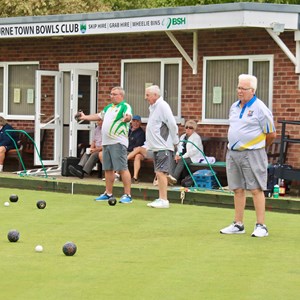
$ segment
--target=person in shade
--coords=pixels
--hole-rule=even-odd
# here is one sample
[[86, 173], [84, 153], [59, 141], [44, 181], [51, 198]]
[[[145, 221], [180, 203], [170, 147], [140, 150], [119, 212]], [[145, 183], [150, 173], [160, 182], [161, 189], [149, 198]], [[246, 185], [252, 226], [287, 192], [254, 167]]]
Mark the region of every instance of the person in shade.
[[94, 120], [103, 119], [102, 132], [102, 146], [103, 148], [102, 153], [103, 160], [102, 167], [105, 173], [105, 179], [106, 189], [104, 193], [99, 195], [95, 200], [98, 201], [107, 201], [113, 197], [113, 188], [115, 180], [115, 171], [119, 171], [124, 187], [124, 194], [119, 201], [121, 203], [132, 203], [131, 190], [131, 176], [128, 168], [127, 155], [128, 141], [129, 125], [132, 118], [132, 107], [124, 100], [125, 92], [122, 87], [113, 87], [110, 94], [111, 99], [111, 103], [104, 108], [103, 111], [98, 114], [86, 115], [81, 111], [79, 118], [81, 120], [93, 121]]
[[7, 120], [0, 116], [0, 172], [3, 172], [3, 168], [6, 154], [9, 150], [14, 149], [15, 149], [15, 145], [13, 141], [17, 142], [17, 136], [16, 132], [13, 132], [13, 131], [9, 133], [13, 140], [12, 140], [6, 132], [6, 130], [14, 130], [14, 128], [9, 124], [8, 124]]
[[85, 152], [82, 156], [77, 166], [70, 165], [68, 168], [70, 173], [74, 176], [76, 176], [82, 179], [83, 179], [85, 175], [90, 175], [93, 169], [99, 160], [102, 164], [102, 119], [97, 120], [97, 126], [95, 129], [92, 143], [91, 144], [89, 149], [88, 147], [89, 153]]
[[235, 214], [233, 223], [219, 231], [223, 234], [244, 234], [245, 230], [243, 221], [246, 202], [246, 191], [250, 191], [252, 195], [256, 214], [256, 222], [252, 236], [255, 237], [264, 237], [268, 236], [268, 230], [265, 224], [265, 198], [264, 191], [267, 186], [267, 174], [268, 160], [266, 151], [266, 147], [272, 143], [276, 136], [276, 132], [272, 113], [267, 107], [255, 94], [257, 86], [257, 77], [247, 74], [241, 74], [238, 81], [237, 92], [238, 100], [231, 106], [229, 114], [228, 149], [226, 156], [226, 169], [229, 188], [234, 191], [234, 198]]

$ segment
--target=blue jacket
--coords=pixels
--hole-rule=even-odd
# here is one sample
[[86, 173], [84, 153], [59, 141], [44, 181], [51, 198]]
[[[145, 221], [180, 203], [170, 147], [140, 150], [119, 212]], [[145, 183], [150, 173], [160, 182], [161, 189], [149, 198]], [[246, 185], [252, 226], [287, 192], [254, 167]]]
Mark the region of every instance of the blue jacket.
[[[7, 124], [3, 126], [1, 130], [0, 128], [0, 146], [5, 146], [7, 151], [11, 149], [15, 149], [15, 146], [13, 142], [10, 137], [6, 134], [6, 130], [9, 129], [14, 129], [11, 125]], [[16, 132], [11, 132], [9, 133], [13, 138], [17, 143], [17, 136]]]

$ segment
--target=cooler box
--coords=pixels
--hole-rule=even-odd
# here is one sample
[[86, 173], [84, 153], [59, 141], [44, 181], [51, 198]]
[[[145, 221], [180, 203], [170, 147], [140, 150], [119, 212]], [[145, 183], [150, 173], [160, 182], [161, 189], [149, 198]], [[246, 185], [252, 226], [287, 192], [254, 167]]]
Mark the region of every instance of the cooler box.
[[73, 157], [66, 157], [62, 159], [62, 163], [61, 174], [63, 176], [72, 176], [69, 171], [68, 168], [70, 165], [76, 166], [79, 163], [80, 159], [81, 158]]
[[198, 186], [198, 187], [203, 188], [212, 189], [216, 187], [217, 185], [216, 178], [215, 180], [214, 174], [217, 174], [207, 169], [201, 169], [203, 170], [199, 170], [193, 173], [193, 176]]

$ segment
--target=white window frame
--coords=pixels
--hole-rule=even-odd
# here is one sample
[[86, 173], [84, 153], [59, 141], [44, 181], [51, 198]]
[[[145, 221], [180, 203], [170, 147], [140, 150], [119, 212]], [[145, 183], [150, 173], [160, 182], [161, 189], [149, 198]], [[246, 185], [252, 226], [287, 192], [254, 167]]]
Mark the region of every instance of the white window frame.
[[[203, 57], [203, 75], [202, 98], [202, 121], [198, 122], [201, 124], [230, 125], [228, 119], [209, 119], [205, 118], [206, 112], [206, 105], [205, 101], [206, 97], [206, 81], [207, 61], [214, 60], [243, 60], [247, 59], [249, 61], [248, 70], [248, 74], [253, 74], [253, 63], [260, 61], [269, 61], [269, 85], [268, 106], [270, 110], [272, 110], [273, 100], [273, 81], [274, 59], [274, 55], [243, 55], [241, 56], [209, 56]], [[237, 100], [238, 99], [232, 99], [232, 103]], [[235, 80], [238, 81], [238, 78]]]
[[[181, 104], [182, 82], [182, 58], [178, 57], [174, 58], [156, 58], [134, 59], [122, 59], [121, 62], [121, 86], [125, 85], [124, 84], [124, 72], [125, 64], [128, 63], [137, 63], [158, 62], [161, 64], [160, 73], [160, 90], [164, 92], [164, 65], [167, 64], [178, 64], [178, 99], [177, 108], [178, 114], [174, 116], [176, 120], [177, 123], [181, 123], [184, 124], [184, 120], [182, 120], [181, 113]], [[148, 117], [142, 117], [142, 121], [143, 123], [147, 123], [148, 121]]]
[[5, 118], [11, 120], [34, 120], [34, 114], [30, 115], [12, 115], [8, 114], [8, 94], [9, 82], [8, 84], [9, 73], [8, 75], [9, 66], [16, 65], [35, 65], [39, 66], [39, 62], [37, 61], [27, 61], [23, 62], [0, 62], [0, 67], [3, 67], [3, 112], [0, 112], [0, 116], [1, 115]]

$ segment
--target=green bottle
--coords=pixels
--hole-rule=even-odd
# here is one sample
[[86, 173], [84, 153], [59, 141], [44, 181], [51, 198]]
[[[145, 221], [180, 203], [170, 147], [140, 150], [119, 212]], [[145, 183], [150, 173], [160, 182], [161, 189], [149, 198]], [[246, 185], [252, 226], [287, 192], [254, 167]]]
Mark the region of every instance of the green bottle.
[[275, 186], [274, 184], [273, 193], [273, 197], [275, 198], [279, 198], [279, 186], [277, 183]]

